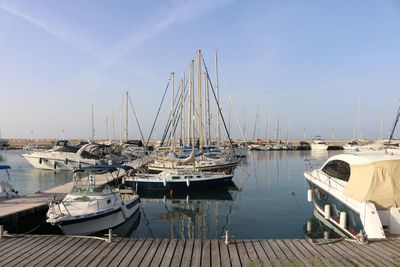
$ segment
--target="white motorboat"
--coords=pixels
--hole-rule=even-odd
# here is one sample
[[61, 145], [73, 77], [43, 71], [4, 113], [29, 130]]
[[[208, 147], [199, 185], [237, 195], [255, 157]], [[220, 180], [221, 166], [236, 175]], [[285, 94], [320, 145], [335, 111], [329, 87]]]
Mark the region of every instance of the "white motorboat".
[[315, 139], [312, 140], [311, 145], [311, 150], [327, 150], [329, 146], [326, 143], [320, 136], [316, 136]]
[[400, 155], [380, 153], [358, 153], [356, 154], [342, 154], [331, 157], [318, 169], [312, 169], [304, 173], [305, 178], [309, 183], [308, 200], [313, 202], [317, 211], [349, 237], [363, 239], [383, 239], [391, 235], [400, 235]]
[[7, 178], [5, 180], [1, 175], [0, 178], [0, 200], [2, 199], [6, 199], [11, 198], [18, 197], [18, 191], [16, 191], [11, 183], [10, 174], [11, 167], [8, 165], [0, 165], [0, 170], [4, 170]]
[[[131, 192], [126, 194], [119, 191], [109, 183], [101, 184], [96, 184], [96, 176], [101, 175], [106, 175], [109, 182], [109, 176], [114, 179], [118, 176], [120, 169], [113, 166], [93, 166], [74, 170], [73, 187], [71, 191], [62, 201], [58, 202], [54, 201], [50, 202], [46, 222], [59, 226], [64, 234], [71, 235], [87, 235], [118, 226], [130, 218], [139, 208], [139, 196]], [[129, 168], [124, 166], [126, 170]]]
[[136, 188], [139, 190], [167, 190], [174, 189], [185, 190], [197, 188], [214, 188], [223, 186], [231, 183], [233, 175], [229, 174], [214, 172], [192, 171], [183, 171], [174, 169], [172, 170], [165, 170], [159, 174], [137, 173], [125, 180], [125, 183], [131, 187]]
[[69, 170], [96, 165], [101, 165], [108, 164], [111, 160], [112, 164], [119, 160], [114, 156], [111, 155], [110, 146], [99, 144], [89, 143], [79, 147], [81, 148], [65, 145], [57, 145], [52, 149], [44, 151], [34, 151], [30, 153], [21, 154], [32, 166], [39, 169], [56, 170]]

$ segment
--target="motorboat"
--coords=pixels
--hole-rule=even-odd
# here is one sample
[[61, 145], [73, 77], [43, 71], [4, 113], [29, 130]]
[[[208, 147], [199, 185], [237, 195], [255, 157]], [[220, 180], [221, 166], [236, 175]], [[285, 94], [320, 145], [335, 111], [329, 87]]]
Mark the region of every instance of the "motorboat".
[[321, 137], [322, 136], [316, 136], [315, 139], [313, 139], [310, 145], [311, 145], [311, 150], [327, 150], [329, 146], [326, 143]]
[[119, 163], [118, 153], [115, 153], [112, 146], [102, 144], [90, 143], [85, 144], [80, 147], [70, 146], [64, 142], [62, 143], [57, 143], [51, 150], [40, 151], [40, 150], [22, 154], [23, 157], [34, 167], [39, 169], [56, 170], [72, 170], [78, 168], [86, 167], [95, 165], [99, 165]]
[[231, 184], [233, 175], [219, 172], [192, 171], [186, 170], [169, 169], [157, 174], [141, 173], [135, 173], [133, 176], [129, 177], [125, 180], [125, 184], [138, 190], [168, 190], [172, 189], [187, 190], [197, 188], [213, 188]]
[[352, 141], [342, 146], [344, 150], [357, 151], [359, 151], [359, 146], [360, 146], [358, 142], [354, 140], [352, 140]]
[[[120, 177], [120, 172], [122, 168], [126, 174], [132, 167], [124, 166], [117, 167], [104, 165], [106, 166], [92, 166], [78, 169], [73, 172], [73, 187], [69, 193], [62, 200], [58, 202], [54, 200], [50, 202], [46, 222], [59, 226], [64, 234], [71, 235], [87, 235], [115, 227], [123, 223], [131, 217], [139, 208], [139, 196], [132, 191], [122, 193], [117, 187], [111, 184]], [[99, 179], [99, 175], [105, 175], [107, 183], [97, 183], [95, 178]]]
[[389, 236], [400, 234], [400, 155], [385, 153], [351, 153], [332, 156], [319, 168], [312, 168], [304, 173], [305, 179], [309, 182], [308, 200], [313, 202], [315, 209], [331, 223], [338, 227], [348, 237], [363, 240], [383, 239]]
[[11, 167], [8, 165], [0, 165], [0, 170], [4, 170], [6, 174], [6, 178], [5, 180], [3, 176], [0, 176], [0, 200], [3, 199], [14, 198], [19, 196], [18, 193], [18, 191], [16, 191], [11, 183], [10, 174]]

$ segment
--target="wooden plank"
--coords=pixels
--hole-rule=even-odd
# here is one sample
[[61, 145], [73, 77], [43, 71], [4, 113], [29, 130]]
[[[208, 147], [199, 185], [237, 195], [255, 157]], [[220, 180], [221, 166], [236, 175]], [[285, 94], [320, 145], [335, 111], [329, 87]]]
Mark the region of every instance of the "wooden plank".
[[38, 257], [31, 261], [29, 265], [34, 266], [38, 265], [41, 261], [49, 257], [62, 248], [63, 250], [67, 245], [68, 243], [73, 241], [73, 239], [72, 238], [64, 237], [60, 237], [58, 242], [55, 242], [55, 243], [51, 248], [44, 251], [40, 253], [38, 253]]
[[43, 247], [48, 247], [48, 245], [54, 243], [52, 242], [58, 238], [54, 236], [51, 237], [47, 237], [43, 242], [35, 242], [30, 244], [32, 245], [23, 248], [23, 249], [18, 251], [18, 252], [11, 253], [11, 256], [5, 259], [1, 259], [1, 263], [5, 265], [21, 265], [20, 262], [24, 261], [25, 257], [29, 257], [33, 255], [33, 257], [35, 257], [35, 253]]
[[191, 266], [198, 267], [196, 266], [201, 266], [201, 262], [202, 244], [202, 240], [197, 239], [193, 241], [195, 242], [194, 243], [192, 257]]
[[153, 242], [155, 240], [151, 239], [145, 239], [143, 244], [140, 248], [131, 262], [130, 265], [137, 266], [139, 266], [141, 262], [144, 258], [149, 248]]
[[211, 241], [210, 247], [211, 251], [211, 266], [216, 267], [221, 267], [221, 259], [220, 254], [219, 241], [216, 239], [214, 239], [212, 240]]
[[185, 240], [183, 239], [178, 239], [177, 242], [174, 255], [172, 259], [171, 266], [180, 266], [182, 260], [185, 247]]
[[278, 258], [275, 253], [272, 249], [269, 244], [266, 240], [264, 240], [260, 241], [260, 243], [263, 248], [265, 253], [268, 257], [272, 265], [279, 265], [281, 264]]
[[73, 247], [79, 242], [80, 242], [81, 239], [76, 237], [69, 237], [71, 240], [63, 247], [58, 250], [55, 250], [54, 253], [51, 254], [38, 263], [37, 264], [36, 266], [44, 266], [53, 265], [53, 266], [55, 265], [51, 263], [54, 261], [59, 257], [63, 255], [64, 251], [67, 251]]
[[194, 241], [191, 239], [187, 239], [185, 243], [185, 246], [181, 262], [181, 267], [186, 267], [190, 266], [191, 262], [192, 254], [194, 245]]
[[280, 240], [279, 239], [278, 244], [280, 247], [288, 257], [287, 253], [291, 252], [290, 253], [294, 255], [290, 257], [293, 257], [293, 261], [296, 262], [296, 265], [300, 265], [311, 266], [313, 265], [313, 263], [311, 259], [307, 259], [302, 253], [295, 245], [289, 241], [291, 240]]
[[320, 260], [325, 263], [325, 265], [329, 266], [331, 265], [340, 266], [344, 264], [342, 263], [336, 259], [333, 255], [328, 252], [323, 248], [319, 246], [309, 242], [308, 240], [298, 240], [298, 243], [302, 245]]
[[17, 262], [18, 261], [13, 261], [13, 264], [20, 266], [28, 265], [32, 266], [32, 262], [39, 256], [45, 253], [56, 244], [58, 243], [58, 238], [59, 237], [55, 236], [50, 239], [49, 239], [47, 243], [44, 243], [28, 251], [23, 254], [23, 257], [17, 257], [21, 259]]
[[259, 240], [253, 240], [252, 242], [254, 249], [257, 254], [258, 260], [259, 258], [260, 266], [272, 266], [272, 265], [260, 242]]
[[361, 256], [357, 254], [353, 254], [345, 248], [341, 242], [342, 241], [337, 241], [339, 242], [324, 245], [320, 245], [322, 246], [328, 250], [335, 253], [341, 257], [336, 256], [337, 259], [342, 261], [342, 264], [348, 266], [357, 266], [361, 264], [367, 266], [371, 266], [369, 262], [367, 261], [362, 262]]
[[218, 241], [220, 250], [221, 264], [222, 267], [230, 267], [231, 265], [231, 261], [228, 249], [228, 247], [225, 243], [224, 240], [220, 240]]
[[17, 244], [23, 242], [24, 239], [27, 240], [27, 237], [3, 237], [3, 239], [0, 239], [4, 242], [0, 243], [0, 246], [2, 253], [6, 252], [8, 248]]
[[278, 258], [279, 262], [285, 266], [287, 266], [289, 264], [289, 260], [279, 247], [276, 242], [275, 240], [268, 240], [266, 241], [270, 246], [272, 250], [273, 250], [275, 254]]
[[[298, 250], [293, 247], [293, 251], [281, 240], [275, 240], [275, 242], [279, 247], [288, 259], [290, 265], [294, 265], [297, 266], [302, 265], [310, 266], [310, 264], [306, 261], [305, 261], [304, 257]], [[299, 255], [299, 257], [296, 256], [295, 253]]]
[[145, 256], [140, 264], [140, 266], [144, 266], [145, 267], [149, 266], [151, 262], [155, 256], [158, 256], [158, 254], [156, 254], [158, 248], [161, 242], [161, 239], [154, 239], [153, 242]]
[[371, 244], [369, 244], [373, 247], [375, 247], [375, 246], [381, 249], [382, 250], [386, 250], [391, 253], [391, 255], [390, 257], [394, 259], [397, 264], [400, 265], [400, 250], [394, 246], [389, 242], [385, 242], [384, 241], [380, 242], [375, 242]]
[[108, 266], [120, 252], [125, 245], [126, 245], [129, 240], [127, 239], [123, 239], [115, 245], [109, 252], [106, 256], [101, 262], [99, 262], [98, 266]]
[[0, 258], [0, 262], [5, 264], [9, 262], [19, 256], [24, 254], [27, 250], [28, 251], [33, 248], [38, 246], [42, 243], [45, 242], [51, 238], [47, 236], [39, 239], [37, 238], [27, 238], [27, 241], [20, 244], [18, 246], [14, 246], [8, 249], [8, 252], [2, 254]]
[[[87, 238], [83, 238], [85, 239], [81, 241], [83, 243], [77, 243], [77, 245], [73, 247], [74, 248], [69, 251], [73, 251], [71, 253], [60, 262], [57, 265], [61, 267], [72, 265], [73, 264], [69, 264], [73, 261], [85, 251], [94, 240], [95, 242], [95, 240]], [[96, 241], [101, 242], [103, 241], [96, 240]]]
[[120, 265], [121, 266], [128, 266], [130, 265], [137, 266], [141, 263], [135, 263], [133, 260], [136, 255], [145, 241], [144, 239], [136, 239], [135, 243], [125, 255], [123, 259], [121, 260]]
[[313, 254], [308, 250], [300, 243], [299, 244], [298, 240], [284, 240], [285, 244], [286, 242], [288, 246], [294, 246], [297, 250], [301, 252], [301, 253], [304, 257], [304, 260], [310, 263], [313, 266], [329, 265], [326, 263], [328, 262], [321, 259], [320, 255], [317, 255]]
[[373, 242], [368, 245], [368, 250], [376, 252], [374, 253], [380, 255], [380, 256], [385, 258], [396, 265], [400, 265], [399, 257], [397, 251], [394, 250], [386, 244], [385, 247], [383, 247], [378, 244], [380, 242]]
[[379, 255], [375, 252], [369, 250], [368, 245], [362, 245], [354, 243], [346, 242], [341, 242], [343, 245], [347, 247], [349, 252], [351, 251], [351, 255], [360, 255], [360, 256], [364, 255], [363, 258], [373, 264], [381, 266], [389, 266], [395, 263], [392, 263], [381, 256], [383, 255]]
[[231, 262], [232, 267], [242, 266], [241, 265], [241, 261], [240, 263], [239, 255], [237, 250], [236, 243], [234, 242], [232, 242], [228, 244], [228, 249]]
[[170, 266], [170, 264], [172, 260], [175, 250], [177, 242], [177, 240], [175, 239], [171, 239], [169, 243], [165, 253], [163, 257], [162, 256], [162, 261], [160, 265], [160, 267], [166, 267]]
[[96, 239], [89, 239], [85, 244], [85, 245], [81, 247], [79, 251], [75, 251], [73, 258], [68, 263], [64, 260], [61, 266], [63, 265], [66, 266], [78, 266], [78, 265], [82, 266], [81, 262], [92, 255], [96, 255], [98, 253], [94, 253], [96, 247], [98, 247], [106, 243], [105, 241], [101, 241]]
[[120, 266], [122, 261], [127, 257], [130, 259], [130, 258], [134, 256], [135, 255], [128, 254], [132, 249], [132, 248], [136, 243], [136, 239], [127, 239], [129, 240], [121, 250], [117, 257], [115, 257], [113, 261], [108, 265], [109, 267]]
[[160, 244], [156, 252], [157, 257], [154, 257], [152, 261], [150, 266], [160, 266], [162, 259], [165, 253], [168, 246], [169, 240], [167, 239], [162, 239]]
[[238, 253], [238, 256], [242, 266], [250, 266], [251, 264], [250, 258], [249, 258], [244, 244], [243, 241], [239, 240], [241, 241], [235, 241]]
[[211, 266], [211, 240], [207, 239], [208, 240], [203, 240], [203, 244], [201, 258], [201, 266], [203, 266], [207, 267]]
[[[78, 236], [78, 242], [74, 244], [75, 245], [71, 247], [67, 250], [64, 250], [62, 254], [61, 254], [50, 263], [52, 265], [59, 265], [64, 261], [72, 254], [72, 255], [76, 255], [75, 252], [77, 250], [82, 246], [89, 240], [85, 238], [79, 238]], [[68, 261], [70, 261], [69, 259]]]

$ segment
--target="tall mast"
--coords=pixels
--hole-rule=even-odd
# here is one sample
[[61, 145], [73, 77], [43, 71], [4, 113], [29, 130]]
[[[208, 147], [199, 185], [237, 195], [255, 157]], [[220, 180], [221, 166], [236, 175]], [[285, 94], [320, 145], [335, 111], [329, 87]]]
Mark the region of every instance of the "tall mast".
[[185, 135], [184, 120], [184, 82], [185, 76], [183, 73], [183, 79], [181, 79], [181, 82], [180, 87], [181, 93], [180, 98], [181, 96], [180, 105], [180, 138], [182, 142], [182, 143], [184, 147], [185, 142], [184, 139]]
[[277, 126], [276, 137], [276, 141], [278, 141], [279, 137], [280, 124], [279, 117], [279, 112], [278, 115]]
[[113, 107], [112, 112], [112, 139], [115, 140], [115, 111]]
[[91, 140], [93, 143], [95, 136], [94, 121], [94, 107], [92, 103], [91, 118], [92, 132], [91, 136]]
[[105, 140], [109, 139], [108, 138], [108, 116], [106, 116], [105, 121]]
[[204, 73], [205, 77], [205, 101], [207, 117], [207, 124], [206, 128], [207, 132], [207, 138], [206, 136], [207, 142], [207, 146], [210, 146], [211, 144], [211, 120], [210, 107], [209, 92], [208, 77], [208, 73], [206, 72]]
[[254, 128], [253, 137], [253, 141], [257, 140], [256, 139], [256, 136], [257, 126], [259, 114], [259, 103], [257, 106], [256, 116]]
[[128, 91], [126, 91], [126, 98], [125, 105], [126, 103], [125, 110], [125, 140], [128, 140], [128, 96], [129, 98], [128, 93]]
[[190, 111], [190, 115], [189, 119], [190, 123], [190, 129], [191, 137], [190, 135], [192, 146], [192, 150], [193, 152], [195, 147], [194, 132], [194, 119], [193, 121], [194, 115], [194, 61], [193, 59], [191, 63], [191, 67], [190, 74], [191, 78], [190, 99], [189, 104], [190, 102], [190, 108], [189, 106]]
[[202, 96], [201, 79], [202, 81], [201, 72], [201, 52], [200, 48], [197, 52], [197, 87], [198, 91], [197, 89], [198, 113], [198, 124], [199, 144], [199, 148], [203, 146], [203, 139], [202, 120], [202, 112], [203, 114], [202, 105]]
[[172, 95], [171, 106], [171, 110], [172, 128], [171, 147], [174, 148], [175, 144], [175, 115], [174, 111], [175, 103], [175, 73], [173, 72], [171, 73], [172, 79]]
[[[219, 92], [219, 84], [218, 61], [218, 55], [216, 50], [215, 55], [215, 61], [216, 79], [216, 83], [217, 99], [218, 103], [220, 103]], [[218, 109], [217, 111], [217, 130], [218, 146], [220, 146], [221, 139], [220, 132], [220, 115]]]

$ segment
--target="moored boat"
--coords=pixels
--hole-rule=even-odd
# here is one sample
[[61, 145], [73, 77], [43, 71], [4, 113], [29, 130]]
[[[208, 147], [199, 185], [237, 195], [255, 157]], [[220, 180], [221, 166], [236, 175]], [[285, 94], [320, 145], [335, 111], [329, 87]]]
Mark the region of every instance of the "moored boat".
[[[113, 179], [117, 178], [119, 173], [120, 169], [113, 166], [93, 166], [74, 170], [73, 187], [69, 194], [61, 202], [52, 201], [49, 205], [46, 222], [59, 226], [64, 234], [71, 235], [87, 235], [115, 227], [123, 223], [131, 217], [139, 208], [139, 196], [133, 192], [125, 194], [119, 192], [116, 188], [109, 183], [101, 184], [96, 184], [96, 176], [101, 175], [106, 175], [109, 181], [109, 176]], [[129, 167], [124, 167], [127, 172]]]
[[308, 200], [314, 202], [314, 207], [331, 223], [335, 225], [348, 237], [362, 239], [384, 239], [391, 235], [400, 235], [400, 155], [395, 155], [380, 153], [358, 153], [356, 154], [342, 154], [331, 157], [318, 169], [307, 171], [303, 174], [311, 187], [308, 193]]

